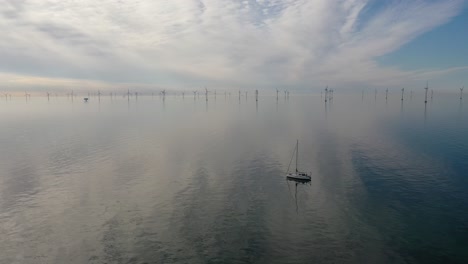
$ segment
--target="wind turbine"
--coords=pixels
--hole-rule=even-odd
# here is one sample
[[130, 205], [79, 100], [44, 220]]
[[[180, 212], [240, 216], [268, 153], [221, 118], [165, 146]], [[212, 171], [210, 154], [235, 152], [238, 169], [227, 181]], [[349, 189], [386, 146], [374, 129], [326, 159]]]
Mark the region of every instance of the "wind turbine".
[[464, 87], [464, 85], [461, 89], [460, 87], [460, 100], [462, 100], [463, 93]]
[[255, 93], [256, 97], [256, 101], [258, 101], [258, 90], [256, 90]]
[[277, 88], [276, 91], [277, 98], [276, 98], [278, 102], [278, 96], [279, 90]]
[[428, 81], [425, 88], [424, 87], [425, 91], [425, 104], [427, 104], [427, 100], [428, 88]]
[[402, 92], [401, 101], [405, 100], [404, 99], [404, 89], [406, 88], [402, 88], [401, 90]]
[[328, 97], [327, 99], [328, 95], [328, 86], [326, 86], [325, 91], [325, 102], [327, 102], [327, 101]]
[[386, 97], [385, 98], [387, 102], [388, 96], [388, 87], [386, 90]]

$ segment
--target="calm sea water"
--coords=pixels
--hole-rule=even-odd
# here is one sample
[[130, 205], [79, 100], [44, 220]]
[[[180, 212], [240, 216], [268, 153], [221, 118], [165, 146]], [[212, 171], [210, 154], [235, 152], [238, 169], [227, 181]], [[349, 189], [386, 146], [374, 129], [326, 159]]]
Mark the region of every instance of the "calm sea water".
[[[192, 97], [142, 97], [128, 101], [123, 98], [92, 98], [87, 104], [76, 98], [73, 103], [65, 98], [32, 98], [27, 102], [22, 98], [0, 102], [0, 263], [468, 263], [468, 105], [463, 105], [456, 95], [438, 95], [424, 107], [423, 95], [416, 95], [402, 103], [397, 94], [391, 94], [387, 103], [382, 95], [361, 97], [360, 93], [356, 95], [335, 95], [333, 102], [325, 104], [320, 95], [290, 96], [289, 100], [261, 95], [258, 103], [252, 98], [218, 95], [216, 101], [212, 94], [207, 103], [203, 96], [196, 100]], [[312, 173], [310, 185], [286, 181], [284, 176], [296, 143], [299, 139], [299, 168]]]

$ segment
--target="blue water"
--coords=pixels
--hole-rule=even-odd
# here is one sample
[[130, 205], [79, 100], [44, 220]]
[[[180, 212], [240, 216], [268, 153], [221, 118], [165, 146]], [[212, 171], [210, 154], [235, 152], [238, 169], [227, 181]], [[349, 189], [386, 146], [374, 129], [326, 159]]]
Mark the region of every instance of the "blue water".
[[[401, 102], [398, 94], [391, 94], [389, 98], [336, 93], [332, 102], [326, 102], [318, 95], [291, 95], [289, 99], [261, 95], [259, 99], [222, 95], [194, 98], [189, 96], [123, 98], [93, 97], [85, 104], [79, 97], [72, 101], [66, 98], [16, 98], [0, 102], [2, 117], [0, 136], [0, 263], [467, 263], [468, 256], [468, 106], [451, 94], [439, 94], [425, 106], [421, 93]], [[299, 142], [299, 168], [313, 175], [309, 184], [286, 181], [285, 175], [297, 138]]]

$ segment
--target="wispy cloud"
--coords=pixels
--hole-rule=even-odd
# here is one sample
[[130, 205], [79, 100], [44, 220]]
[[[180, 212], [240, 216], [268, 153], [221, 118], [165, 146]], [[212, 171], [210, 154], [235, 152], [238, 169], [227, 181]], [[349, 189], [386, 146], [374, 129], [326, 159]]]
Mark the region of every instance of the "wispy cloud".
[[380, 66], [375, 59], [394, 51], [418, 36], [448, 21], [458, 14], [463, 5], [463, 0], [434, 0], [388, 1], [375, 7], [375, 2], [367, 0], [248, 0], [242, 1], [222, 0], [120, 1], [109, 0], [93, 1], [49, 0], [5, 0], [0, 7], [0, 72], [9, 73], [0, 76], [0, 84], [14, 85], [6, 76], [18, 75], [31, 76], [41, 84], [54, 83], [54, 79], [80, 79], [95, 80], [97, 84], [134, 83], [193, 87], [207, 84], [225, 87], [271, 87], [275, 86], [308, 87], [328, 84], [353, 86], [367, 84], [397, 85], [431, 73], [422, 71], [411, 72]]

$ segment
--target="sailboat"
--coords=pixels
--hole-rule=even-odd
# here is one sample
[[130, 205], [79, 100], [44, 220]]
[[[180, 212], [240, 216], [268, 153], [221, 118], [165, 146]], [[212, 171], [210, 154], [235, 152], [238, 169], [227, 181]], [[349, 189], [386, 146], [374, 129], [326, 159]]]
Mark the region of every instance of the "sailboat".
[[[297, 141], [295, 151], [295, 152], [292, 157], [290, 163], [288, 167], [288, 170], [286, 174], [287, 179], [290, 179], [304, 181], [309, 181], [311, 180], [311, 176], [305, 172], [302, 172], [298, 170], [298, 139]], [[289, 168], [294, 157], [295, 155], [296, 159], [295, 163], [296, 165], [295, 172], [289, 172]]]

